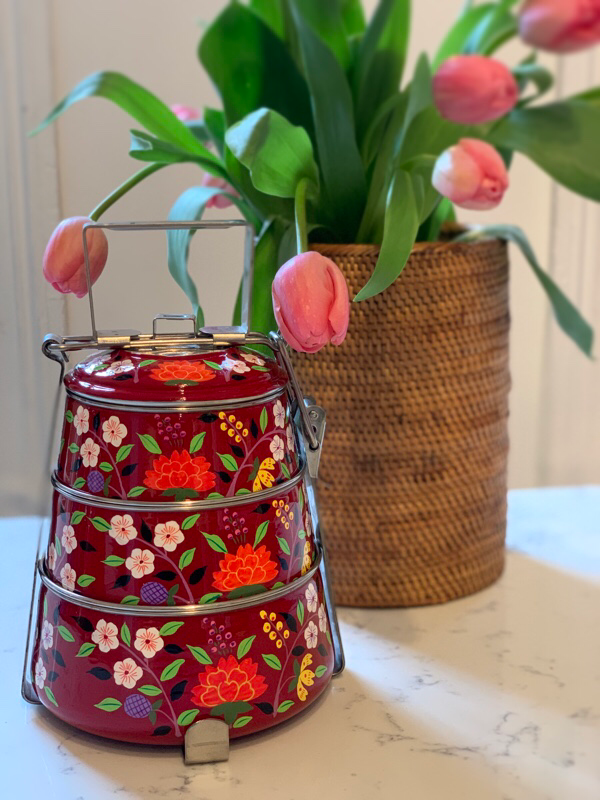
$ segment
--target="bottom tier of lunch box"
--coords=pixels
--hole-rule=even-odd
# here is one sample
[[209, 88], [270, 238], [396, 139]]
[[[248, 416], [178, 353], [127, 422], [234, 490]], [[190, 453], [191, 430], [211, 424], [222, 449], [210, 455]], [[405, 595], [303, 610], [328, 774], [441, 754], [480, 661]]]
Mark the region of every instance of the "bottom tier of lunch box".
[[146, 744], [182, 744], [186, 728], [204, 718], [225, 720], [231, 738], [257, 732], [289, 719], [310, 705], [326, 689], [334, 669], [334, 652], [319, 563], [304, 576], [287, 586], [249, 598], [194, 608], [125, 606], [82, 599], [42, 575], [35, 641], [31, 665], [33, 681], [38, 698], [55, 716], [87, 732], [118, 740]]

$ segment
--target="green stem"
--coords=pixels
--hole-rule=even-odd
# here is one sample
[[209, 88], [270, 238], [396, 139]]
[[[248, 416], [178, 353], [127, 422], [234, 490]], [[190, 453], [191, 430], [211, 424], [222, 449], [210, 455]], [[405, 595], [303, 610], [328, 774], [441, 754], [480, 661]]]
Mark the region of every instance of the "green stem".
[[295, 223], [298, 254], [308, 251], [308, 234], [306, 214], [306, 199], [309, 182], [309, 178], [302, 178], [297, 184], [295, 192]]
[[98, 205], [93, 210], [89, 216], [91, 220], [96, 221], [117, 201], [131, 189], [150, 175], [167, 165], [160, 163], [153, 163], [139, 171], [133, 175], [110, 194]]

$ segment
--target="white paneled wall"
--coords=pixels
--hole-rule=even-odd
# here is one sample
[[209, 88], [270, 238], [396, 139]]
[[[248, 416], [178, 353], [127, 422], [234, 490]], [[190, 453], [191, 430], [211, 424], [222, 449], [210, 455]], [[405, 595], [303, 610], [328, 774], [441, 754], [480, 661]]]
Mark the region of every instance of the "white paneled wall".
[[[108, 68], [123, 72], [147, 86], [168, 103], [179, 102], [199, 107], [219, 102], [195, 55], [202, 25], [226, 4], [224, 0], [181, 0], [171, 5], [159, 0], [107, 0], [94, 4], [71, 0], [5, 0], [0, 5], [0, 87], [3, 113], [0, 119], [0, 245], [3, 256], [0, 330], [3, 338], [0, 393], [4, 421], [4, 458], [0, 464], [0, 513], [23, 513], [36, 507], [31, 475], [40, 472], [52, 367], [40, 373], [39, 341], [47, 328], [68, 333], [88, 331], [89, 319], [85, 301], [52, 297], [42, 279], [40, 266], [44, 243], [59, 217], [88, 213], [99, 200], [140, 166], [127, 156], [129, 120], [123, 112], [102, 99], [91, 99], [71, 109], [54, 128], [29, 141], [24, 135], [78, 80], [93, 71]], [[550, 322], [545, 298], [520, 256], [513, 252], [511, 282], [513, 325], [511, 363], [512, 371], [510, 484], [516, 486], [600, 480], [600, 427], [594, 407], [600, 384], [598, 368], [582, 358]], [[511, 175], [511, 189], [500, 208], [483, 216], [470, 212], [467, 220], [517, 222], [526, 228], [538, 255], [591, 317], [600, 322], [600, 280], [595, 280], [599, 209], [563, 191], [553, 191], [550, 181], [525, 159], [517, 157]], [[100, 326], [148, 328], [152, 315], [160, 311], [188, 311], [186, 298], [166, 273], [164, 239], [158, 234], [115, 234], [111, 237], [109, 265], [95, 292]], [[241, 239], [234, 234], [224, 242], [218, 234], [202, 235], [192, 247], [193, 267], [209, 323], [228, 322], [241, 269]], [[105, 219], [164, 219], [179, 192], [202, 179], [198, 168], [179, 164], [154, 175], [111, 210]], [[408, 66], [409, 72], [420, 49], [432, 52], [462, 4], [461, 0], [420, 0], [414, 3], [412, 48]], [[571, 59], [562, 76], [563, 91], [585, 87], [593, 77], [594, 57], [588, 53]], [[512, 44], [504, 56], [514, 62], [522, 52]], [[376, 0], [365, 2], [370, 11]]]

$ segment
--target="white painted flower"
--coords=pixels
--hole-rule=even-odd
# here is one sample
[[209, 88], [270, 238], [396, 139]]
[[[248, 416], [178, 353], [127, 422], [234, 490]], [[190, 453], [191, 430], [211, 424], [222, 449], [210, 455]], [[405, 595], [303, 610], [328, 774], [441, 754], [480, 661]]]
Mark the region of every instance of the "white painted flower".
[[315, 584], [311, 582], [305, 591], [305, 596], [307, 604], [308, 609], [312, 614], [317, 610], [318, 596]]
[[114, 665], [114, 679], [116, 684], [124, 686], [127, 689], [133, 689], [138, 681], [143, 676], [143, 669], [131, 658], [127, 658], [122, 661], [117, 661]]
[[154, 544], [163, 548], [167, 551], [171, 552], [175, 550], [177, 545], [184, 541], [184, 535], [181, 531], [180, 527], [176, 521], [168, 521], [168, 522], [156, 525], [155, 529]]
[[317, 646], [318, 638], [318, 631], [317, 627], [311, 619], [308, 623], [304, 632], [307, 648], [312, 649]]
[[125, 359], [113, 362], [108, 371], [111, 375], [118, 375], [134, 369], [134, 363], [129, 359]]
[[223, 368], [227, 370], [232, 371], [238, 374], [242, 374], [250, 371], [251, 368], [245, 363], [241, 360], [227, 358], [223, 362]]
[[41, 689], [44, 687], [44, 683], [47, 673], [41, 657], [39, 657], [36, 663], [35, 668], [35, 682], [37, 686]]
[[121, 422], [117, 416], [111, 416], [108, 420], [104, 422], [102, 426], [103, 432], [103, 437], [104, 441], [116, 447], [120, 447], [123, 439], [127, 434], [127, 427]]
[[100, 448], [89, 436], [81, 446], [80, 450], [80, 454], [83, 460], [83, 465], [86, 467], [95, 467], [98, 462], [98, 457], [100, 450]]
[[273, 407], [273, 413], [276, 427], [284, 428], [285, 424], [285, 409], [283, 405], [280, 400], [277, 400]]
[[42, 625], [41, 636], [41, 642], [44, 649], [47, 650], [51, 648], [53, 644], [53, 626], [48, 620], [44, 620]]
[[110, 537], [114, 538], [118, 544], [125, 545], [130, 541], [137, 537], [137, 531], [133, 524], [133, 520], [131, 516], [127, 514], [122, 515], [115, 515], [110, 519], [111, 528], [108, 532]]
[[61, 539], [62, 544], [67, 554], [72, 553], [76, 549], [77, 545], [77, 540], [75, 534], [74, 528], [70, 525], [63, 526], [63, 531]]
[[52, 542], [49, 546], [48, 551], [47, 562], [49, 570], [53, 571], [56, 565], [57, 555], [55, 546]]
[[324, 634], [327, 630], [327, 617], [325, 608], [323, 604], [319, 605], [318, 614], [319, 628]]
[[164, 641], [160, 636], [157, 628], [153, 627], [136, 630], [136, 637], [134, 643], [135, 648], [148, 658], [152, 657], [164, 647]]
[[276, 434], [270, 444], [270, 450], [272, 454], [275, 461], [279, 461], [283, 460], [285, 453], [284, 440]]
[[108, 652], [112, 649], [116, 649], [119, 645], [118, 636], [118, 630], [116, 625], [111, 622], [107, 622], [103, 619], [101, 619], [96, 623], [96, 628], [90, 638], [97, 644], [102, 652]]
[[242, 352], [241, 355], [248, 363], [255, 364], [259, 366], [264, 366], [265, 361], [257, 355], [253, 353]]
[[70, 591], [73, 591], [75, 587], [76, 573], [74, 569], [67, 563], [62, 568], [60, 572], [61, 581], [62, 587]]
[[133, 577], [138, 578], [144, 577], [144, 575], [152, 573], [154, 570], [154, 555], [150, 550], [137, 548], [132, 551], [130, 556], [126, 559], [125, 564], [126, 568], [130, 570]]
[[89, 430], [89, 410], [79, 405], [76, 411], [76, 413], [73, 419], [73, 423], [78, 435], [86, 434]]
[[289, 450], [293, 453], [295, 450], [295, 440], [293, 428], [289, 425], [286, 430], [287, 445]]

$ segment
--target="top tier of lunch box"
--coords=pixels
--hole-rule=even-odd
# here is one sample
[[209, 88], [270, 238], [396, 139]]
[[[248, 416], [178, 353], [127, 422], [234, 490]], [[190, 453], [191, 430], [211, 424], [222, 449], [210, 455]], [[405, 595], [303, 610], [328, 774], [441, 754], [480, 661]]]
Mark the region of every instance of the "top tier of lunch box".
[[192, 346], [171, 350], [140, 350], [122, 349], [104, 350], [80, 362], [64, 377], [65, 387], [69, 393], [107, 404], [141, 406], [148, 404], [169, 406], [220, 403], [238, 400], [243, 403], [281, 392], [288, 384], [288, 374], [274, 358], [256, 352], [245, 346], [232, 346], [208, 350]]

